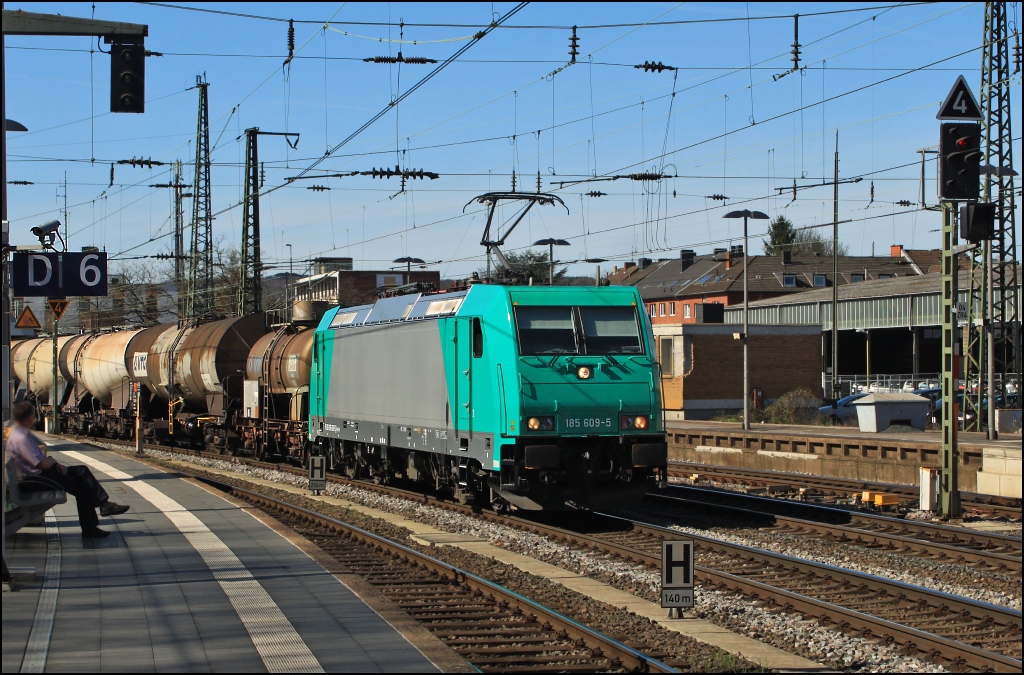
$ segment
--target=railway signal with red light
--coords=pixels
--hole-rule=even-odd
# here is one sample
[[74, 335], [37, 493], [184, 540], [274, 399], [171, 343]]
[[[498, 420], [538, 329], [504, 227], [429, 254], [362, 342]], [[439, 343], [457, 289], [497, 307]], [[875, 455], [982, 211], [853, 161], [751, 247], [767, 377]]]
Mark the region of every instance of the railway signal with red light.
[[981, 134], [979, 124], [955, 122], [941, 124], [940, 129], [939, 170], [939, 195], [940, 199], [968, 201], [978, 199], [980, 177], [980, 164], [982, 155], [980, 147]]

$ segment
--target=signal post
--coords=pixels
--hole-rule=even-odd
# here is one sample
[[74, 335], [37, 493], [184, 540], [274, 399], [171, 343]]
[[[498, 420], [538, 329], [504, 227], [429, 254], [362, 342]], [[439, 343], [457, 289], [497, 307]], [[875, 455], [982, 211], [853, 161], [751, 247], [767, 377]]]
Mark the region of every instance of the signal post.
[[[959, 279], [958, 259], [961, 253], [976, 248], [979, 240], [983, 237], [985, 210], [976, 208], [980, 187], [981, 135], [981, 111], [964, 78], [959, 76], [935, 117], [943, 121], [940, 125], [938, 195], [942, 203], [943, 222], [942, 227], [942, 446], [940, 492], [940, 509], [942, 518], [948, 520], [962, 517], [959, 486], [959, 463], [958, 434], [960, 406], [957, 401], [961, 364], [961, 340], [957, 318], [958, 285]], [[961, 226], [960, 235], [974, 242], [965, 246], [958, 245], [957, 221]], [[957, 203], [964, 203], [964, 208], [958, 212]]]

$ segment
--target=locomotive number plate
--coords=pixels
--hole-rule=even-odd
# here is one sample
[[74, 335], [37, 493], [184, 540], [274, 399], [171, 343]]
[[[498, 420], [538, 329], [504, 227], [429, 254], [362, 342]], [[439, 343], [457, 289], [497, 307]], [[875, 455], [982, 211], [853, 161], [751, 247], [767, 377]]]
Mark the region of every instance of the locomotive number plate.
[[585, 417], [583, 418], [565, 418], [564, 423], [565, 429], [570, 430], [609, 430], [613, 428], [613, 419], [609, 417], [602, 418], [598, 417]]

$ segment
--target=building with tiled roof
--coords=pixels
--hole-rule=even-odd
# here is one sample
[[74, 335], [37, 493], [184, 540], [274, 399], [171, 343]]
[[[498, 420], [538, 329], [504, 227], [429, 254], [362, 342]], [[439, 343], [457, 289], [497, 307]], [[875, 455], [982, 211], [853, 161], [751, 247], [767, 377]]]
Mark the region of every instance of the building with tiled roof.
[[[675, 324], [698, 323], [706, 308], [700, 306], [715, 303], [725, 307], [742, 304], [744, 265], [742, 247], [736, 246], [729, 250], [721, 249], [710, 255], [697, 256], [691, 251], [682, 251], [679, 258], [649, 262], [644, 260], [638, 265], [613, 272], [609, 277], [610, 283], [635, 286], [639, 290], [654, 324]], [[749, 268], [748, 293], [751, 302], [832, 287], [835, 283], [841, 286], [872, 280], [921, 275], [923, 271], [920, 264], [915, 262], [914, 253], [894, 245], [889, 256], [843, 256], [838, 259], [838, 277], [833, 279], [833, 258], [824, 256], [795, 257], [789, 256], [750, 256], [745, 260]]]

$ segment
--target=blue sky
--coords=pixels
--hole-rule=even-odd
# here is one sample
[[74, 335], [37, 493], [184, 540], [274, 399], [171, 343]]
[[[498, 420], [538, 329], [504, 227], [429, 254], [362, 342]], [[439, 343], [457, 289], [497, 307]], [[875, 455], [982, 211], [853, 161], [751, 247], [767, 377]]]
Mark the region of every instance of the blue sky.
[[[145, 169], [117, 166], [110, 187], [110, 163], [134, 157], [186, 162], [185, 180], [191, 182], [197, 107], [196, 76], [205, 72], [210, 94], [214, 223], [214, 236], [229, 248], [240, 242], [242, 190], [245, 128], [301, 133], [294, 151], [280, 137], [260, 137], [268, 190], [322, 159], [312, 173], [360, 171], [397, 164], [442, 174], [437, 180], [411, 181], [402, 195], [398, 181], [353, 177], [298, 181], [262, 197], [263, 258], [274, 269], [287, 268], [289, 243], [297, 261], [323, 255], [351, 255], [361, 268], [387, 268], [395, 257], [410, 255], [437, 262], [443, 276], [463, 276], [483, 265], [483, 212], [469, 201], [481, 192], [509, 189], [514, 168], [519, 189], [535, 191], [539, 169], [544, 189], [561, 195], [570, 211], [538, 206], [509, 239], [509, 249], [546, 237], [568, 238], [572, 246], [557, 252], [561, 259], [607, 258], [606, 268], [640, 256], [674, 257], [682, 247], [704, 252], [739, 241], [743, 225], [720, 217], [733, 207], [788, 215], [799, 227], [832, 221], [831, 186], [782, 193], [775, 189], [831, 180], [835, 133], [839, 132], [841, 178], [865, 177], [860, 183], [841, 187], [841, 237], [853, 254], [885, 253], [893, 242], [917, 248], [938, 248], [938, 214], [897, 206], [898, 200], [918, 201], [919, 149], [937, 145], [936, 108], [959, 74], [979, 93], [983, 10], [981, 2], [890, 5], [883, 3], [533, 3], [507, 22], [533, 28], [498, 28], [336, 153], [322, 156], [437, 66], [363, 63], [362, 58], [402, 53], [442, 60], [459, 50], [479, 27], [511, 10], [512, 3], [209, 3], [205, 8], [302, 21], [295, 26], [296, 59], [283, 70], [288, 23], [140, 4], [96, 3], [95, 17], [148, 24], [147, 48], [165, 55], [147, 59], [145, 115], [109, 114], [109, 57], [89, 38], [7, 37], [6, 44], [7, 115], [31, 129], [8, 137], [8, 179], [35, 183], [9, 186], [9, 210], [15, 242], [33, 225], [59, 215], [66, 171], [70, 247], [98, 245], [122, 261], [169, 250], [170, 191], [146, 186], [170, 181], [168, 166]], [[4, 8], [92, 17], [90, 3], [6, 3]], [[651, 184], [624, 179], [559, 186], [554, 182], [634, 173], [642, 170], [680, 176]], [[801, 73], [789, 71], [794, 13], [800, 13]], [[579, 61], [566, 68], [570, 26], [635, 25], [579, 28]], [[679, 71], [648, 72], [630, 67], [648, 60], [678, 67]], [[926, 196], [934, 204], [934, 163], [928, 163]], [[1020, 74], [1013, 76], [1013, 108], [1020, 114]], [[335, 22], [392, 22], [391, 26], [324, 23]], [[1020, 171], [1020, 127], [1013, 152]], [[592, 264], [578, 263], [573, 272], [592, 273]], [[871, 6], [871, 11], [813, 14]], [[668, 21], [700, 21], [674, 25], [638, 25]]]

